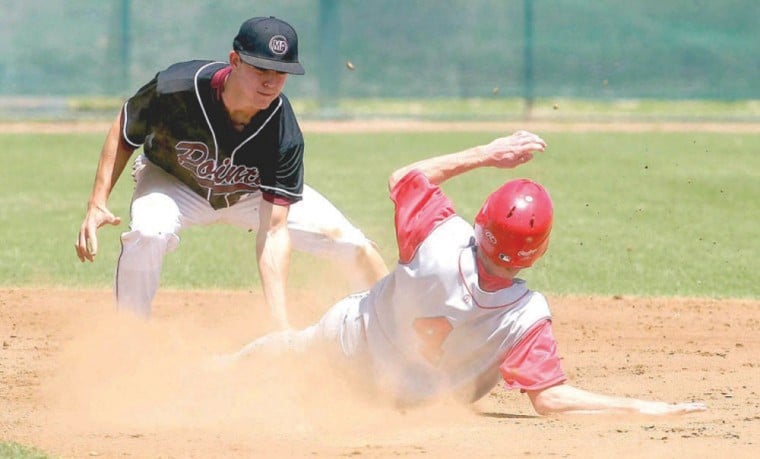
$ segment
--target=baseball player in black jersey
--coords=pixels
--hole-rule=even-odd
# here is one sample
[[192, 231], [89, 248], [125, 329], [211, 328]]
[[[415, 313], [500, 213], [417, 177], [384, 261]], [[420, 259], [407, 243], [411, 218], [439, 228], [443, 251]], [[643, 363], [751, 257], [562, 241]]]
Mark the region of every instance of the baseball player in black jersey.
[[234, 40], [228, 63], [199, 60], [177, 63], [160, 72], [125, 103], [105, 139], [87, 211], [79, 232], [76, 248], [80, 261], [93, 261], [98, 249], [97, 228], [122, 221], [106, 208], [107, 199], [135, 149], [142, 147], [144, 152], [135, 159], [132, 173], [136, 184], [131, 206], [130, 230], [121, 235], [122, 246], [115, 277], [115, 293], [118, 307], [146, 317], [150, 315], [152, 299], [157, 291], [164, 254], [177, 248], [180, 231], [188, 226], [225, 223], [256, 231], [256, 247], [259, 269], [265, 296], [278, 327], [288, 329], [285, 288], [291, 247], [358, 265], [366, 288], [387, 273], [386, 265], [370, 240], [324, 197], [304, 183], [304, 139], [291, 105], [281, 91], [289, 74], [305, 74], [298, 58], [297, 32], [287, 23], [274, 17], [255, 17], [244, 22]]

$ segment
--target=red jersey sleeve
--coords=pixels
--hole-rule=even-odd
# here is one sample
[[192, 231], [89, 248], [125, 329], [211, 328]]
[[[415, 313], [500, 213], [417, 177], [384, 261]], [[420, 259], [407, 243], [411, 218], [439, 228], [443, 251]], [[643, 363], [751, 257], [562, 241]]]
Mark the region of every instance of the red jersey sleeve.
[[395, 224], [400, 263], [408, 263], [414, 256], [419, 246], [438, 224], [442, 222], [455, 213], [452, 203], [439, 187], [430, 183], [426, 176], [418, 170], [413, 170], [399, 180], [391, 191], [390, 196], [395, 205]]
[[552, 330], [551, 321], [547, 319], [540, 322], [531, 329], [526, 335], [509, 353], [499, 369], [507, 387], [511, 389], [534, 390], [541, 390], [564, 382], [567, 378], [561, 367], [557, 349], [557, 345]]

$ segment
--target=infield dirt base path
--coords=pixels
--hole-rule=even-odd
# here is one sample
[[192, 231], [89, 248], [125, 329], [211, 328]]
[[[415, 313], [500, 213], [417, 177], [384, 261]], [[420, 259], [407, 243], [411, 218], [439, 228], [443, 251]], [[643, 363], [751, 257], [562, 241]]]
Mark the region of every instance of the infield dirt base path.
[[[161, 291], [155, 303], [155, 316], [147, 323], [112, 311], [111, 292], [55, 289], [1, 289], [0, 298], [0, 440], [34, 446], [58, 457], [158, 458], [265, 457], [385, 457], [478, 458], [482, 457], [751, 458], [760, 452], [760, 346], [760, 301], [743, 300], [586, 297], [549, 297], [565, 370], [574, 384], [594, 391], [670, 401], [704, 401], [710, 410], [678, 418], [586, 417], [541, 418], [535, 415], [526, 396], [499, 387], [470, 408], [447, 402], [405, 411], [389, 406], [346, 378], [339, 378], [316, 358], [274, 364], [252, 360], [227, 370], [209, 366], [210, 355], [233, 350], [271, 328], [261, 295], [249, 292]], [[305, 293], [291, 301], [297, 325], [309, 324], [324, 311]]]

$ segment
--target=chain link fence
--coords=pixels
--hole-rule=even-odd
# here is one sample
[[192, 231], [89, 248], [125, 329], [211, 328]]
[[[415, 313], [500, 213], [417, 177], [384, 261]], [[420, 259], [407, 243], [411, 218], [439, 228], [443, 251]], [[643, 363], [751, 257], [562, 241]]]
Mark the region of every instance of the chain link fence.
[[[176, 61], [200, 58], [226, 60], [238, 27], [248, 17], [273, 14], [291, 23], [299, 33], [301, 58], [308, 74], [290, 78], [285, 91], [305, 111], [339, 114], [349, 104], [387, 112], [389, 103], [454, 101], [440, 109], [453, 117], [465, 107], [460, 101], [480, 100], [487, 104], [510, 100], [572, 99], [599, 102], [642, 100], [742, 102], [760, 100], [760, 30], [757, 26], [760, 4], [755, 0], [642, 0], [636, 3], [624, 0], [397, 0], [280, 0], [276, 1], [148, 0], [29, 0], [25, 2], [0, 1], [0, 105], [15, 104], [18, 113], [71, 112], [78, 103], [95, 107], [100, 99], [105, 107], [131, 94], [159, 70]], [[746, 113], [758, 115], [754, 104]]]

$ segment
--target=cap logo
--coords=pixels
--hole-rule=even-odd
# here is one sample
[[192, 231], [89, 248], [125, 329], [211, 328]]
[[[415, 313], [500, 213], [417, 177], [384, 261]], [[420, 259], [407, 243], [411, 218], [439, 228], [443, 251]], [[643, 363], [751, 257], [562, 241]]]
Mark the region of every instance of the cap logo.
[[268, 46], [271, 52], [276, 55], [281, 56], [287, 53], [288, 49], [288, 45], [287, 41], [285, 37], [281, 35], [274, 35], [270, 40]]

